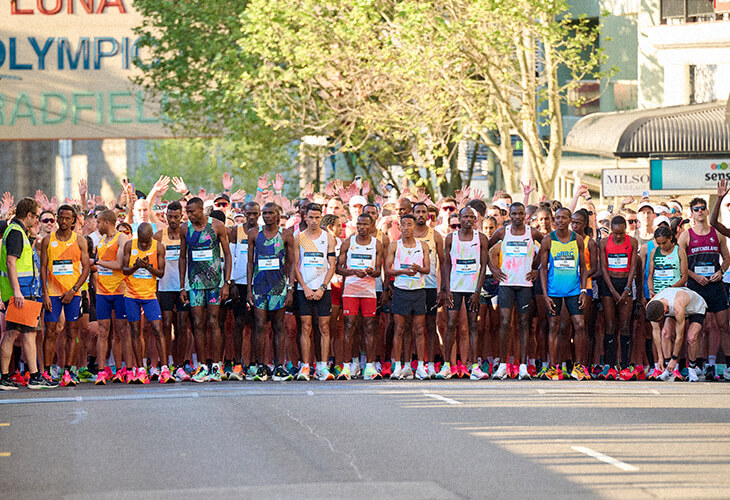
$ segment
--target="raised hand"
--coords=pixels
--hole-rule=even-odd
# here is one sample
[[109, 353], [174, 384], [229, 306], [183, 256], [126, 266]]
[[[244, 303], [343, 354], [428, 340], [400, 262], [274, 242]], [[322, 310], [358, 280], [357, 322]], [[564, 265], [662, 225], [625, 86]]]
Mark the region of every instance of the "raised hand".
[[430, 198], [425, 188], [424, 187], [420, 187], [417, 191], [416, 196], [416, 201], [418, 202], [422, 202], [424, 203], [430, 200]]
[[376, 205], [382, 209], [382, 208], [384, 204], [384, 199], [382, 196], [378, 195], [377, 194], [374, 198], [374, 202]]
[[538, 202], [543, 203], [548, 201], [548, 199], [547, 195], [543, 194]]
[[170, 178], [167, 176], [161, 176], [158, 180], [154, 185], [150, 192], [155, 192], [158, 196], [162, 196], [167, 190], [170, 183]]
[[78, 190], [80, 197], [81, 200], [87, 199], [86, 198], [88, 190], [87, 181], [86, 179], [80, 179], [78, 185]]
[[268, 173], [265, 173], [265, 174], [259, 177], [257, 188], [262, 191], [268, 188], [269, 184], [269, 177]]
[[620, 206], [625, 206], [635, 202], [635, 199], [633, 195], [629, 195], [621, 199]]
[[43, 191], [39, 190], [37, 190], [35, 196], [36, 201], [41, 205], [44, 210], [46, 210], [50, 209], [51, 205], [51, 204], [49, 200]]
[[484, 195], [483, 191], [477, 188], [472, 188], [471, 191], [471, 198], [473, 199], [477, 199], [481, 200], [484, 196]]
[[189, 190], [188, 189], [184, 181], [181, 177], [173, 177], [172, 180], [173, 190], [178, 193], [182, 195], [183, 195], [187, 194]]
[[240, 189], [231, 195], [231, 201], [234, 202], [244, 201], [246, 196], [246, 191], [242, 189]]
[[222, 176], [222, 184], [225, 191], [230, 191], [232, 187], [233, 183], [233, 177], [227, 172], [225, 172]]
[[311, 199], [314, 195], [314, 187], [313, 183], [308, 183], [302, 191], [301, 193], [301, 197], [304, 198]]
[[371, 186], [369, 181], [368, 180], [364, 180], [362, 184], [361, 194], [367, 198], [368, 195], [371, 191]]
[[8, 192], [4, 192], [2, 199], [2, 206], [1, 204], [3, 214], [7, 214], [13, 206], [14, 204], [14, 197]]
[[56, 196], [53, 196], [50, 201], [50, 206], [52, 211], [55, 212], [56, 212], [59, 205], [58, 200]]
[[458, 207], [461, 208], [466, 205], [466, 203], [468, 199], [467, 194], [462, 190], [457, 190], [454, 197], [456, 201]]
[[[341, 188], [337, 193], [338, 195], [342, 200], [344, 204], [347, 204], [354, 194], [353, 193], [351, 189], [352, 183], [350, 186]], [[354, 189], [357, 189], [356, 185]]]
[[721, 199], [725, 197], [730, 190], [730, 186], [729, 185], [728, 180], [724, 179], [718, 182], [717, 187], [717, 196]]
[[102, 197], [99, 195], [95, 195], [93, 199], [96, 206], [103, 205], [104, 205], [104, 201]]
[[532, 186], [532, 180], [528, 180], [526, 184], [521, 182], [524, 197], [527, 198], [530, 194], [536, 190], [536, 186]]
[[278, 173], [274, 182], [273, 183], [273, 187], [275, 192], [279, 194], [281, 193], [284, 185], [284, 178], [282, 174]]
[[501, 190], [497, 190], [494, 194], [492, 200], [493, 203], [497, 201], [503, 193], [505, 192]]
[[335, 182], [331, 181], [326, 184], [324, 191], [325, 195], [329, 196], [330, 197], [334, 197], [336, 194], [334, 188], [334, 183]]
[[291, 202], [288, 198], [282, 197], [281, 196], [281, 200], [280, 200], [283, 213], [287, 213], [293, 210], [293, 206]]
[[207, 193], [205, 189], [203, 188], [201, 188], [198, 193], [198, 197], [202, 199], [202, 200], [206, 200], [207, 198]]

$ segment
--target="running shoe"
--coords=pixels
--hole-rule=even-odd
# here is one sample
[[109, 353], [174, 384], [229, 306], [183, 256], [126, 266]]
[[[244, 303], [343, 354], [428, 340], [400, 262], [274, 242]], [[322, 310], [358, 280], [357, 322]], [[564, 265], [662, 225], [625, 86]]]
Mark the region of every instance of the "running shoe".
[[682, 381], [686, 378], [685, 377], [679, 370], [675, 369], [673, 373], [673, 380], [676, 381]]
[[400, 367], [400, 363], [396, 362], [398, 363], [392, 364], [392, 369], [391, 373], [389, 377], [392, 380], [396, 380], [400, 379], [400, 376], [402, 368]]
[[72, 387], [78, 385], [78, 380], [75, 376], [72, 370], [65, 370], [61, 380], [61, 386], [65, 387], [70, 386]]
[[527, 370], [528, 376], [529, 374], [531, 378], [536, 378], [538, 373], [537, 368], [536, 366], [532, 364], [528, 364], [527, 366]]
[[728, 366], [723, 372], [722, 376], [724, 380], [729, 381], [730, 381], [730, 366]]
[[484, 361], [481, 365], [481, 369], [484, 373], [489, 375], [491, 376], [493, 368], [492, 364], [488, 361]]
[[15, 383], [18, 387], [25, 386], [27, 385], [27, 382], [24, 376], [20, 373], [16, 371], [10, 378], [11, 381]]
[[275, 367], [272, 377], [272, 381], [290, 381], [294, 379], [293, 375], [284, 368], [283, 365], [280, 364]]
[[97, 374], [95, 381], [95, 385], [106, 385], [107, 381], [109, 380], [108, 377], [106, 370], [100, 370]]
[[661, 373], [662, 372], [655, 368], [652, 368], [649, 372], [645, 378], [650, 381], [654, 381], [658, 378], [656, 377], [661, 374]]
[[175, 382], [175, 380], [170, 372], [169, 368], [167, 366], [163, 366], [158, 377], [159, 383], [161, 384], [165, 384], [169, 382]]
[[359, 378], [361, 375], [361, 368], [359, 363], [355, 362], [354, 363], [350, 363], [350, 368], [351, 378], [354, 379]]
[[519, 364], [508, 364], [507, 367], [508, 377], [511, 379], [517, 379], [519, 375]]
[[413, 380], [414, 376], [412, 368], [409, 363], [406, 363], [401, 370], [400, 373], [399, 379], [404, 380]]
[[287, 367], [287, 372], [293, 376], [295, 379], [299, 372], [299, 366], [302, 364], [300, 363], [296, 366], [294, 365], [290, 362], [288, 362]]
[[116, 370], [112, 378], [112, 383], [126, 383], [126, 376], [127, 376], [125, 367], [121, 367], [123, 368]]
[[623, 381], [629, 381], [636, 380], [636, 377], [634, 371], [634, 367], [630, 365], [629, 366], [619, 371], [619, 379]]
[[593, 376], [593, 378], [600, 378], [599, 376], [603, 371], [604, 367], [603, 367], [599, 364], [594, 364], [592, 367], [591, 373]]
[[139, 384], [146, 385], [150, 384], [150, 379], [148, 375], [147, 370], [145, 367], [140, 367], [137, 371], [137, 383]]
[[666, 368], [663, 372], [656, 377], [656, 380], [663, 381], [673, 381], [674, 377], [673, 372], [669, 372]]
[[436, 369], [435, 371], [434, 363], [430, 362], [432, 363], [428, 363], [427, 370], [428, 377], [431, 379], [435, 379], [437, 374]]
[[223, 368], [222, 377], [223, 380], [232, 380], [230, 376], [233, 370], [233, 366], [231, 361], [226, 361]]
[[195, 371], [190, 363], [191, 362], [185, 362], [183, 366], [184, 371], [190, 376], [192, 376], [193, 375]]
[[646, 374], [645, 369], [643, 365], [635, 365], [634, 370], [635, 380], [641, 381], [646, 380]]
[[608, 378], [606, 378], [611, 368], [607, 365], [605, 365], [602, 370], [598, 373], [597, 378], [600, 380], [605, 380]]
[[614, 367], [610, 367], [606, 374], [606, 376], [605, 380], [611, 380], [615, 381], [619, 379], [619, 372]]
[[441, 379], [446, 380], [451, 378], [452, 374], [450, 364], [449, 362], [445, 362], [441, 367], [440, 371], [436, 373], [436, 379]]
[[149, 371], [149, 377], [150, 381], [157, 381], [159, 378], [161, 371], [157, 366], [152, 366]]
[[547, 372], [549, 368], [548, 366], [543, 366], [537, 374], [536, 377], [537, 378], [541, 380], [548, 380], [547, 377]]
[[187, 373], [183, 367], [179, 367], [175, 372], [175, 378], [176, 382], [183, 382], [190, 381], [191, 379], [190, 375]]
[[325, 381], [334, 380], [335, 378], [334, 374], [332, 374], [329, 368], [326, 364], [322, 364], [320, 369], [315, 371], [315, 377], [320, 381]]
[[552, 380], [554, 381], [563, 380], [564, 377], [562, 369], [559, 367], [552, 366], [547, 370], [546, 375], [547, 380]]
[[507, 378], [508, 376], [508, 371], [507, 364], [505, 363], [500, 363], [499, 366], [492, 376], [492, 379], [496, 379], [503, 380]]
[[207, 366], [201, 363], [198, 368], [195, 372], [191, 377], [192, 381], [199, 383], [207, 382], [209, 379], [209, 372]]
[[351, 379], [351, 375], [350, 364], [348, 363], [343, 363], [345, 364], [341, 365], [341, 369], [337, 375], [336, 374], [336, 379], [339, 380], [349, 380]]
[[13, 390], [17, 390], [18, 388], [17, 384], [11, 380], [11, 377], [7, 376], [3, 376], [0, 380], [0, 390], [7, 391]]
[[528, 365], [524, 364], [520, 364], [518, 368], [518, 379], [521, 380], [531, 380], [532, 377], [529, 372]]
[[470, 376], [470, 380], [481, 380], [488, 379], [489, 377], [488, 373], [484, 373], [478, 363], [474, 363], [472, 366]]
[[310, 367], [307, 365], [302, 365], [302, 366], [299, 371], [296, 379], [299, 381], [309, 381], [310, 379]]
[[697, 374], [697, 368], [688, 367], [687, 377], [687, 381], [690, 382], [698, 382], [699, 378]]
[[418, 364], [415, 373], [415, 377], [419, 380], [431, 379], [424, 365], [418, 366]]
[[245, 373], [246, 373], [245, 378], [248, 381], [253, 381], [255, 376], [258, 371], [258, 366], [254, 364], [250, 364], [247, 369]]
[[47, 379], [37, 373], [36, 377], [30, 377], [28, 383], [27, 387], [32, 390], [47, 389], [59, 388], [59, 383], [51, 379], [51, 380]]
[[209, 380], [212, 381], [217, 382], [221, 382], [223, 378], [223, 374], [220, 365], [217, 363], [213, 363], [212, 367], [211, 368]]
[[255, 376], [253, 377], [253, 381], [265, 381], [269, 379], [268, 371], [265, 364], [262, 364], [258, 366]]
[[391, 376], [392, 374], [392, 368], [391, 363], [386, 361], [387, 362], [382, 363], [382, 367], [380, 371], [382, 378], [387, 378]]
[[584, 379], [584, 375], [581, 369], [580, 370], [580, 365], [576, 363], [576, 364], [573, 365], [573, 369], [570, 373], [570, 378], [580, 381]]
[[685, 380], [688, 376], [688, 367], [686, 366], [680, 370], [680, 373]]
[[363, 380], [377, 380], [382, 378], [380, 374], [372, 363], [367, 363], [363, 372]]
[[592, 376], [590, 370], [585, 365], [579, 364], [578, 365], [580, 370], [582, 371], [583, 375], [583, 380], [592, 380]]
[[244, 375], [242, 365], [238, 364], [237, 364], [232, 367], [231, 371], [228, 375], [228, 380], [231, 381], [242, 381], [244, 377]]

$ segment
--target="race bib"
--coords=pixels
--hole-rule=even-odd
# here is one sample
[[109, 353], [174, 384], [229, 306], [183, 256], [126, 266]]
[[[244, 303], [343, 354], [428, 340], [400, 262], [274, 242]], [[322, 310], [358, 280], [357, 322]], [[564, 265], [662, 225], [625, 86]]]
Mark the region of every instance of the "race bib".
[[[419, 280], [420, 278], [418, 271], [414, 276], [411, 276], [406, 274], [398, 276], [398, 278], [408, 279]], [[408, 269], [411, 267], [411, 264], [401, 264], [400, 266], [401, 270]]]
[[213, 248], [208, 248], [206, 249], [196, 249], [192, 250], [192, 260], [195, 262], [203, 262], [212, 260], [213, 256]]
[[52, 272], [54, 276], [64, 276], [73, 275], [73, 264], [72, 260], [54, 260], [52, 264]]
[[528, 241], [509, 241], [505, 242], [504, 251], [505, 256], [514, 257], [526, 257], [528, 253]]
[[307, 267], [324, 267], [325, 263], [324, 258], [324, 254], [320, 252], [305, 252], [302, 258], [302, 266]]
[[239, 253], [246, 256], [248, 255], [248, 245], [244, 245], [246, 246], [242, 246]]
[[695, 266], [694, 271], [696, 274], [703, 276], [708, 277], [712, 276], [715, 272], [715, 270], [714, 265], [697, 265], [699, 266]]
[[656, 278], [665, 279], [673, 278], [674, 274], [672, 269], [655, 269], [654, 273], [654, 277]]
[[373, 256], [370, 254], [350, 254], [350, 268], [355, 269], [366, 269], [372, 266], [372, 262]]
[[274, 256], [275, 257], [260, 257], [258, 260], [258, 270], [261, 271], [279, 270], [280, 268], [279, 261], [278, 257]]
[[576, 263], [575, 259], [557, 259], [553, 261], [554, 268], [562, 270], [574, 270], [576, 267]]
[[171, 245], [167, 247], [166, 248], [166, 261], [175, 261], [179, 260], [180, 252], [180, 245]]
[[143, 279], [145, 280], [154, 278], [153, 277], [153, 275], [146, 269], [138, 269], [133, 273], [133, 277], [134, 277], [138, 279]]
[[456, 260], [455, 270], [457, 274], [476, 274], [478, 271], [476, 261], [475, 259], [467, 259], [461, 260], [460, 258]]
[[97, 274], [100, 276], [113, 276], [113, 270], [98, 265], [97, 270]]
[[608, 254], [607, 258], [608, 264], [609, 269], [620, 269], [628, 267], [628, 261], [629, 257], [625, 254]]

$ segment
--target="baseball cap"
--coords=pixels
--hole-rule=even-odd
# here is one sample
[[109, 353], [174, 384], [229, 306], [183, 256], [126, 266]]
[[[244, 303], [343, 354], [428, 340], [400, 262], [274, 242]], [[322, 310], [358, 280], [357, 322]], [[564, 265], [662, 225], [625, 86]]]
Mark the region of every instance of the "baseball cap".
[[654, 226], [657, 227], [662, 223], [666, 223], [670, 228], [671, 226], [670, 219], [663, 215], [660, 215], [654, 219]]
[[600, 222], [600, 221], [605, 220], [610, 220], [611, 218], [611, 213], [606, 210], [602, 210], [597, 213], [597, 218], [596, 220]]
[[652, 209], [652, 212], [656, 213], [656, 209], [654, 208], [653, 204], [650, 203], [645, 201], [646, 202], [641, 202], [638, 206], [637, 212], [642, 210], [643, 208], [648, 207]]
[[498, 207], [502, 210], [509, 212], [509, 205], [505, 199], [499, 199], [494, 202], [494, 205]]
[[230, 198], [227, 194], [223, 193], [219, 195], [214, 199], [214, 203], [221, 199], [226, 201], [226, 202], [230, 203]]
[[360, 195], [355, 195], [349, 200], [349, 204], [350, 206], [361, 205], [363, 206], [367, 204], [367, 200], [364, 196]]

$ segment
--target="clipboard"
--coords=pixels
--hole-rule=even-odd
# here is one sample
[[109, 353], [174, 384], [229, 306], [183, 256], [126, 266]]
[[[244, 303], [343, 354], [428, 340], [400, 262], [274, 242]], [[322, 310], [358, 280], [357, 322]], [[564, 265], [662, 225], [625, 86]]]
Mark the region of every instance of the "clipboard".
[[14, 297], [11, 297], [8, 304], [5, 314], [6, 321], [30, 327], [38, 327], [39, 325], [40, 315], [43, 304], [31, 299], [27, 299], [24, 301], [23, 308], [19, 309], [15, 306]]

